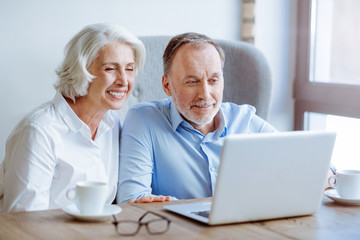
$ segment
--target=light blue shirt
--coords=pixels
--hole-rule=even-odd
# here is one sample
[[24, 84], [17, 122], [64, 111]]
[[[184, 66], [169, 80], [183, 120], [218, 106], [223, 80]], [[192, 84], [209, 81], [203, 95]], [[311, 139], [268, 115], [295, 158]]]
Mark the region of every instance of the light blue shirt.
[[117, 197], [118, 202], [126, 202], [131, 199], [137, 199], [149, 195], [159, 195], [170, 196], [180, 199], [202, 198], [212, 196], [214, 191], [219, 163], [221, 150], [225, 137], [231, 134], [269, 132], [276, 132], [275, 128], [255, 114], [255, 108], [249, 105], [237, 105], [230, 103], [222, 103], [220, 114], [220, 123], [218, 129], [214, 132], [209, 133], [205, 136], [182, 118], [176, 109], [170, 97], [160, 101], [139, 104], [128, 111], [123, 127], [120, 146], [119, 186]]

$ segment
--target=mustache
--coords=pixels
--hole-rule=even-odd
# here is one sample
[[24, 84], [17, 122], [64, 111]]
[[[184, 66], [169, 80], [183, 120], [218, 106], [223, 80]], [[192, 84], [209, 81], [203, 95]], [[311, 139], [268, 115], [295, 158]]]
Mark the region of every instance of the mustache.
[[197, 107], [203, 107], [212, 105], [216, 104], [216, 101], [215, 100], [205, 101], [207, 100], [202, 100], [200, 101], [194, 102], [190, 104], [190, 107], [196, 106]]

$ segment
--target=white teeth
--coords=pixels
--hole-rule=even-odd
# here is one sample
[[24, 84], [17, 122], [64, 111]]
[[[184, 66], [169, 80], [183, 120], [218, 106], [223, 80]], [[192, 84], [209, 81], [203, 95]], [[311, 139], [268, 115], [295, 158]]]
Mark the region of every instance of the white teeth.
[[117, 92], [109, 91], [109, 94], [116, 96], [124, 96], [125, 94], [125, 92]]
[[206, 102], [208, 101], [201, 100], [203, 101], [196, 102], [191, 105], [192, 106], [201, 107], [205, 107], [203, 108], [208, 107], [209, 107], [217, 103], [215, 102], [217, 101]]

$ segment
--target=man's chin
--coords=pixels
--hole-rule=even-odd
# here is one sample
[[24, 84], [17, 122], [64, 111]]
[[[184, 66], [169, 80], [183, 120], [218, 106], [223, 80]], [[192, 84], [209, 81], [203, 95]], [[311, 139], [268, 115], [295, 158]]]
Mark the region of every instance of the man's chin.
[[194, 123], [199, 126], [202, 126], [208, 124], [212, 122], [214, 117], [210, 117], [204, 118], [205, 117], [201, 118], [199, 117], [195, 118], [197, 117], [193, 117], [189, 116], [191, 117], [187, 118], [189, 121]]
[[193, 123], [199, 126], [202, 126], [211, 123], [218, 112], [219, 110], [215, 112], [214, 113], [214, 109], [211, 110], [213, 111], [203, 112], [194, 111], [194, 109], [186, 111], [181, 111], [181, 114], [185, 120], [186, 119], [189, 122]]

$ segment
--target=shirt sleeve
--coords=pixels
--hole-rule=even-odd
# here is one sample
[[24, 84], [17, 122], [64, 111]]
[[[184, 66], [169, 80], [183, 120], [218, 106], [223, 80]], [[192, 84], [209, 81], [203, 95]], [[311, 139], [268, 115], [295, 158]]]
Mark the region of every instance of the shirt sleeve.
[[123, 203], [133, 199], [138, 199], [144, 196], [151, 195], [152, 190], [151, 186], [153, 169], [152, 150], [152, 145], [150, 129], [146, 120], [142, 113], [135, 109], [128, 110], [128, 112], [122, 129], [120, 147], [119, 181], [119, 185], [117, 195], [117, 200], [119, 203]]
[[279, 131], [275, 128], [269, 123], [260, 117], [254, 114], [253, 113], [249, 127], [249, 132], [252, 133], [274, 133]]
[[3, 211], [29, 211], [47, 209], [49, 208], [49, 203], [50, 189], [56, 165], [56, 161], [54, 155], [54, 145], [49, 137], [44, 130], [36, 126], [29, 125], [17, 130], [8, 138], [6, 149], [5, 166]]

